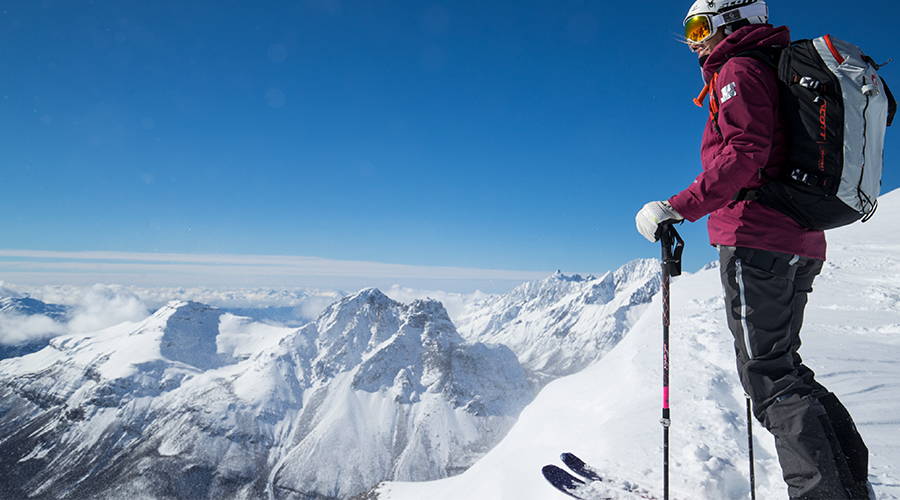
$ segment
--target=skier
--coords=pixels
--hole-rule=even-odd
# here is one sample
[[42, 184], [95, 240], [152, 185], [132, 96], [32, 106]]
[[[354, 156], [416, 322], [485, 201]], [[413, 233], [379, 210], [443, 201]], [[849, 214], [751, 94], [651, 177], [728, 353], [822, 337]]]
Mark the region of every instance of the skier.
[[702, 172], [689, 187], [665, 201], [648, 202], [636, 215], [637, 230], [651, 242], [656, 241], [659, 225], [664, 222], [695, 221], [709, 214], [708, 227], [711, 244], [718, 247], [728, 326], [734, 336], [738, 371], [743, 386], [754, 405], [754, 416], [774, 435], [778, 456], [791, 499], [816, 500], [875, 499], [868, 480], [868, 451], [850, 416], [837, 397], [815, 380], [813, 371], [804, 365], [798, 352], [804, 310], [815, 277], [821, 272], [827, 249], [824, 232], [805, 229], [788, 216], [754, 201], [734, 201], [742, 190], [760, 187], [764, 178], [775, 178], [787, 158], [786, 131], [779, 114], [779, 88], [775, 69], [747, 52], [791, 43], [788, 28], [768, 25], [768, 8], [763, 0], [696, 0], [684, 21], [687, 44], [698, 57], [714, 108], [706, 125], [701, 146]]

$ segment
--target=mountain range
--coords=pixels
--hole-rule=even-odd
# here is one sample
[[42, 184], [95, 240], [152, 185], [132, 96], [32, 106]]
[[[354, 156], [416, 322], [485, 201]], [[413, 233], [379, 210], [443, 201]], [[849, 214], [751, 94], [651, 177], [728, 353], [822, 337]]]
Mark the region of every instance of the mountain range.
[[441, 303], [426, 299], [402, 305], [374, 289], [366, 289], [333, 303], [316, 320], [298, 328], [271, 328], [254, 336], [240, 329], [251, 322], [211, 306], [185, 301], [172, 301], [142, 322], [121, 324], [98, 332], [55, 337], [39, 352], [0, 361], [0, 496], [7, 498], [120, 498], [128, 496], [159, 498], [344, 498], [363, 493], [385, 479], [417, 480], [434, 479], [462, 472], [500, 440], [537, 389], [509, 347], [467, 341], [459, 335]]
[[507, 294], [491, 296], [472, 305], [457, 321], [459, 332], [469, 340], [510, 346], [526, 368], [547, 380], [577, 372], [600, 358], [620, 341], [660, 288], [660, 268], [658, 260], [642, 259], [630, 262], [617, 270], [598, 276], [566, 275], [558, 271], [544, 280], [523, 283]]

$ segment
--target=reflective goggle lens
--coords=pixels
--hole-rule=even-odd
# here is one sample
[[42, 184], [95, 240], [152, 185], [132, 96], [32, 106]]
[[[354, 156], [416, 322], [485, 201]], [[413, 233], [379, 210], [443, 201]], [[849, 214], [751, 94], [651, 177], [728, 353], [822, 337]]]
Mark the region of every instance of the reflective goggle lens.
[[696, 43], [702, 42], [712, 35], [711, 17], [704, 15], [696, 15], [686, 20], [684, 24], [685, 30], [685, 37], [688, 41]]

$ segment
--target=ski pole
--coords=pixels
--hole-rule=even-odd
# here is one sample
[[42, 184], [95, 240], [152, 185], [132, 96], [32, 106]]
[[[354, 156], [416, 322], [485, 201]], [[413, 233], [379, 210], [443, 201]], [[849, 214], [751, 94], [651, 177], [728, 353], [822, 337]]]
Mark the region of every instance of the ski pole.
[[746, 400], [747, 418], [748, 441], [749, 459], [750, 478], [751, 496], [751, 500], [756, 500], [755, 489], [755, 478], [754, 455], [753, 441], [752, 424], [751, 400], [749, 396], [745, 396]]
[[669, 336], [670, 314], [670, 277], [681, 275], [681, 259], [684, 243], [681, 237], [670, 223], [661, 224], [658, 234], [662, 249], [662, 289], [663, 311], [663, 394], [661, 423], [663, 427], [663, 482], [664, 500], [669, 500], [669, 428], [671, 424], [669, 402]]

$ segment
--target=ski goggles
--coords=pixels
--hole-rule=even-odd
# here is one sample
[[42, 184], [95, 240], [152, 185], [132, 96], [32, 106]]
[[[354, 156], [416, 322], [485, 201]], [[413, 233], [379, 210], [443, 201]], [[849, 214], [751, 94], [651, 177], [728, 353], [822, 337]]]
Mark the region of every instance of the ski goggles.
[[701, 14], [692, 16], [685, 20], [684, 25], [684, 35], [687, 41], [694, 43], [700, 43], [710, 38], [715, 31], [712, 21], [712, 16]]
[[684, 35], [687, 40], [692, 43], [701, 43], [707, 40], [715, 34], [721, 26], [752, 17], [760, 17], [767, 20], [768, 16], [768, 9], [766, 5], [762, 3], [755, 3], [750, 5], [730, 10], [719, 15], [705, 14], [699, 14], [690, 16], [684, 20]]

